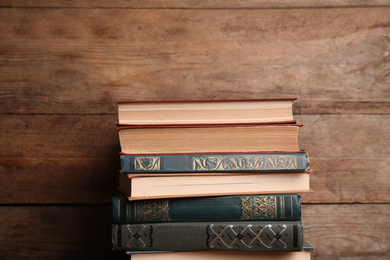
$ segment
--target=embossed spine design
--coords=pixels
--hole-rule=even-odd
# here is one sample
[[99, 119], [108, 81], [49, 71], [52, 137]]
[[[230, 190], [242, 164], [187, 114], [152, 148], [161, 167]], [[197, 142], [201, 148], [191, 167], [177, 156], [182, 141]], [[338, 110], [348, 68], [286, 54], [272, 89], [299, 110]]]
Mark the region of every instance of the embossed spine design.
[[121, 155], [121, 171], [124, 173], [144, 173], [151, 172], [155, 173], [162, 172], [218, 172], [241, 171], [288, 171], [307, 170], [309, 167], [309, 161], [307, 153], [294, 153], [240, 154], [208, 154], [196, 155], [192, 154], [184, 155], [186, 154], [174, 155], [170, 154], [162, 155]]
[[153, 171], [160, 170], [161, 168], [161, 160], [159, 156], [138, 156], [134, 158], [134, 170], [145, 171]]
[[204, 156], [192, 157], [192, 170], [203, 171], [219, 171], [228, 170], [232, 171], [235, 170], [239, 171], [244, 170], [279, 170], [294, 169], [298, 167], [297, 156], [274, 154], [276, 155], [237, 155], [215, 156]]

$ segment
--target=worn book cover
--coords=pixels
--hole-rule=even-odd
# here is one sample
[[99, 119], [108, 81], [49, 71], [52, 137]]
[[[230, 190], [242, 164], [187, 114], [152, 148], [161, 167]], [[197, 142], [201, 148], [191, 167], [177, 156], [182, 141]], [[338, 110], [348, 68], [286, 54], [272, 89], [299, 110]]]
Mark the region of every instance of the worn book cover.
[[112, 211], [113, 223], [137, 223], [162, 222], [221, 221], [256, 221], [261, 220], [265, 221], [278, 220], [301, 220], [301, 200], [299, 194], [280, 194], [258, 195], [227, 196], [209, 197], [202, 197], [162, 199], [150, 200], [130, 201], [123, 195], [118, 192], [112, 199]]
[[283, 222], [279, 221], [268, 222], [264, 221], [240, 221], [236, 222], [180, 222], [137, 224], [112, 224], [112, 237], [113, 249], [118, 250], [149, 251], [206, 251], [211, 250], [226, 251], [298, 251], [303, 249], [303, 227], [301, 221], [287, 221]]
[[235, 172], [256, 172], [287, 171], [303, 171], [308, 170], [309, 166], [308, 154], [303, 151], [298, 152], [294, 152], [256, 153], [231, 153], [217, 154], [213, 153], [205, 154], [145, 154], [141, 155], [125, 154], [120, 155], [122, 173], [180, 173]]

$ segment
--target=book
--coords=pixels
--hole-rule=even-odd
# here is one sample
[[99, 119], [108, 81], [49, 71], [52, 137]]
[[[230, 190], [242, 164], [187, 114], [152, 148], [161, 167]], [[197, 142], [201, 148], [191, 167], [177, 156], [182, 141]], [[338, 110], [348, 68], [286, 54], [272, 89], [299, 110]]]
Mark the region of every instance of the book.
[[129, 200], [153, 199], [179, 197], [202, 197], [211, 196], [263, 194], [286, 193], [295, 193], [310, 192], [309, 172], [295, 172], [281, 173], [235, 173], [234, 174], [216, 173], [204, 175], [198, 174], [188, 174], [173, 176], [172, 175], [166, 176], [160, 175], [156, 177], [151, 177], [117, 173], [117, 189], [127, 196]]
[[260, 99], [238, 100], [199, 100], [177, 101], [121, 101], [117, 102], [118, 110], [118, 124], [133, 125], [147, 125], [166, 124], [170, 125], [195, 124], [229, 124], [272, 123], [295, 123], [292, 111], [292, 106], [296, 98], [287, 98], [283, 99]]
[[304, 241], [303, 250], [299, 251], [277, 252], [272, 252], [230, 251], [194, 251], [184, 252], [162, 251], [126, 251], [126, 254], [130, 256], [132, 260], [183, 260], [181, 259], [190, 260], [238, 260], [236, 259], [245, 260], [311, 260], [311, 252], [315, 249], [311, 245]]
[[250, 251], [246, 252], [240, 251], [242, 252], [233, 251], [229, 252], [223, 251], [189, 251], [185, 252], [163, 251], [126, 251], [126, 255], [130, 255], [134, 257], [133, 259], [143, 260], [144, 259], [152, 259], [150, 260], [159, 259], [164, 260], [177, 259], [196, 260], [211, 259], [234, 260], [238, 259], [251, 260], [310, 260], [311, 251], [313, 251], [314, 247], [305, 241], [303, 241], [303, 251], [273, 252], [252, 252]]
[[284, 221], [301, 220], [301, 198], [299, 194], [280, 194], [258, 195], [226, 196], [178, 198], [149, 200], [129, 201], [127, 197], [118, 192], [112, 199], [112, 211], [113, 223], [121, 224], [159, 222], [185, 222], [208, 221]]
[[295, 152], [300, 151], [298, 147], [298, 130], [302, 125], [295, 124], [275, 125], [209, 125], [187, 126], [171, 126], [163, 125], [118, 127], [119, 138], [122, 153], [129, 154], [155, 154], [178, 153], [247, 153], [284, 151]]
[[214, 250], [221, 251], [300, 251], [303, 247], [303, 226], [301, 221], [285, 221], [281, 222], [277, 221], [270, 222], [262, 221], [240, 221], [236, 222], [181, 222], [159, 223], [135, 224], [112, 224], [112, 242], [114, 250], [153, 251], [210, 251]]
[[159, 154], [139, 155], [121, 154], [120, 156], [122, 173], [168, 173], [219, 172], [259, 172], [263, 171], [267, 172], [274, 171], [304, 171], [309, 169], [309, 161], [307, 153], [302, 151], [294, 153], [245, 153], [205, 154]]
[[236, 259], [243, 260], [311, 260], [311, 251], [304, 250], [302, 251], [280, 252], [242, 252], [234, 251], [230, 252], [224, 251], [219, 252], [215, 251], [182, 252], [169, 252], [147, 253], [139, 253], [129, 252], [128, 256], [131, 255], [131, 260], [238, 260]]

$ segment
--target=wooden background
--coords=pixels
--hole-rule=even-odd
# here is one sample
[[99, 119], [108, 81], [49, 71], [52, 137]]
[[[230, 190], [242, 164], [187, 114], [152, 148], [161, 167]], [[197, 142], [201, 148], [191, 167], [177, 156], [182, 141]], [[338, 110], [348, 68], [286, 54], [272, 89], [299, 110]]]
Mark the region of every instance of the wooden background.
[[236, 1], [231, 0], [183, 1], [179, 0], [161, 1], [114, 0], [78, 1], [0, 1], [0, 259], [57, 259], [124, 259], [124, 253], [111, 252], [111, 198], [114, 193], [114, 174], [119, 166], [119, 142], [115, 129], [117, 100], [165, 100], [265, 98], [274, 97], [299, 97], [294, 106], [295, 118], [304, 125], [300, 133], [300, 148], [309, 151], [313, 172], [311, 182], [313, 194], [303, 196], [303, 219], [305, 227], [305, 239], [316, 247], [312, 259], [390, 259], [390, 253], [390, 159], [390, 1], [333, 0], [319, 1], [314, 0]]

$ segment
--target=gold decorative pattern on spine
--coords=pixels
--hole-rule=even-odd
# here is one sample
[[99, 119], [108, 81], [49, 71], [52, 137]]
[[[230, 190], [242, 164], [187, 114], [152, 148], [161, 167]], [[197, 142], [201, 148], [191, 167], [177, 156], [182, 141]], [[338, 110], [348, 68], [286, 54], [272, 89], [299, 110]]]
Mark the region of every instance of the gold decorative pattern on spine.
[[272, 219], [276, 219], [276, 196], [244, 196], [240, 197], [242, 205], [242, 220], [253, 220]]
[[198, 156], [192, 158], [192, 166], [193, 170], [213, 171], [218, 170], [272, 170], [291, 169], [295, 169], [297, 166], [297, 156], [274, 154], [269, 155], [237, 155], [215, 156]]
[[279, 200], [280, 204], [278, 206], [280, 209], [280, 216], [281, 218], [285, 218], [286, 214], [285, 213], [285, 203], [284, 196], [281, 196]]
[[168, 221], [170, 220], [169, 213], [169, 205], [168, 200], [146, 200], [142, 201], [135, 201], [135, 220], [138, 222], [151, 222]]
[[161, 160], [159, 156], [138, 156], [134, 158], [134, 170], [140, 170], [147, 171], [160, 170], [161, 166]]

